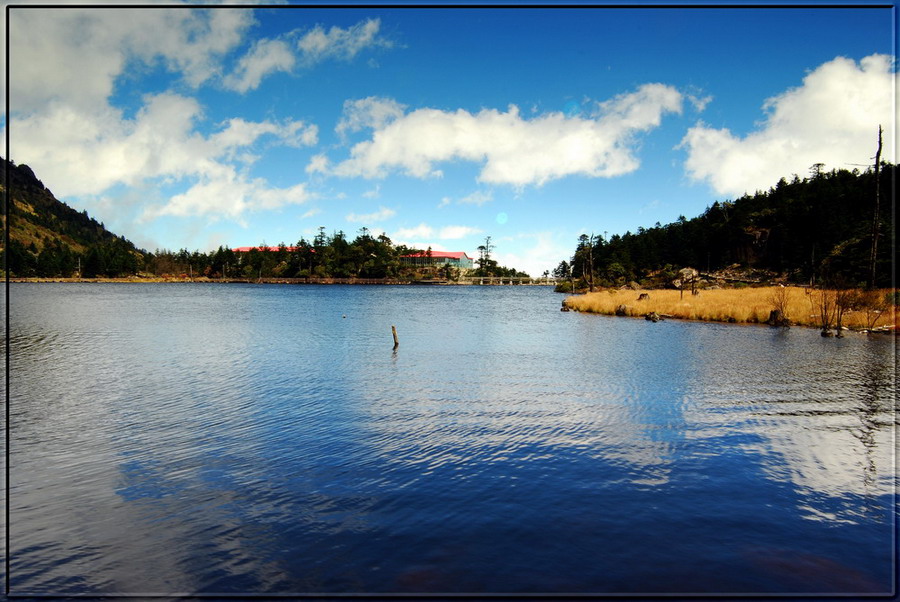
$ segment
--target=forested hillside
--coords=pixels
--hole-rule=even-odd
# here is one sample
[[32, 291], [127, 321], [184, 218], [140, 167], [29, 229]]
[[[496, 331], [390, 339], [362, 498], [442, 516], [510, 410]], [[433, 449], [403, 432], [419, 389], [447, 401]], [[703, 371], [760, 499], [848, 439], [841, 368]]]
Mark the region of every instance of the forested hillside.
[[[863, 172], [856, 170], [815, 171], [809, 178], [782, 179], [770, 189], [730, 201], [716, 202], [701, 215], [692, 219], [680, 218], [677, 222], [612, 236], [607, 240], [600, 236], [581, 236], [571, 261], [561, 262], [554, 275], [589, 281], [592, 266], [595, 284], [610, 286], [632, 281], [646, 281], [687, 266], [709, 272], [738, 264], [742, 267], [775, 272], [791, 282], [815, 282], [837, 287], [870, 285], [885, 287], [891, 286], [894, 235], [892, 200], [894, 165], [883, 164], [880, 173], [880, 200], [876, 218], [876, 177], [873, 168]], [[877, 233], [877, 252], [874, 282], [871, 282], [873, 231]], [[594, 226], [602, 232], [602, 221]]]
[[131, 242], [115, 235], [85, 212], [79, 212], [56, 199], [27, 165], [9, 164], [9, 183], [7, 179], [6, 161], [0, 164], [0, 185], [4, 191], [9, 186], [11, 201], [8, 208], [9, 222], [9, 249], [3, 249], [10, 274], [18, 277], [70, 275], [80, 268], [84, 276], [115, 276], [135, 273], [141, 264], [142, 255]]

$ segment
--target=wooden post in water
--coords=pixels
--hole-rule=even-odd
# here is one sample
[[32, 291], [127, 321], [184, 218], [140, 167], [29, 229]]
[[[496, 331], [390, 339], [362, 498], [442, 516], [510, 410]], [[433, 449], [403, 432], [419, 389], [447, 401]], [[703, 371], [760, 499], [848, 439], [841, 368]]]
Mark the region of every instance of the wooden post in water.
[[393, 325], [391, 326], [394, 343], [394, 349], [396, 349], [399, 345], [398, 337], [396, 329], [397, 328]]

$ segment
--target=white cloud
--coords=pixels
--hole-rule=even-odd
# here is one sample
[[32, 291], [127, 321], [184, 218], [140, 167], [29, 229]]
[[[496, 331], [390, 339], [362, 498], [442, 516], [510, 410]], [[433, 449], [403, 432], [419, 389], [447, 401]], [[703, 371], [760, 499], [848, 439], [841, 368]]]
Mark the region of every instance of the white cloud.
[[318, 126], [307, 124], [301, 121], [286, 120], [282, 122], [267, 121], [261, 122], [250, 122], [240, 118], [233, 118], [224, 123], [228, 125], [224, 130], [210, 136], [210, 143], [220, 151], [230, 151], [253, 144], [256, 140], [265, 135], [273, 135], [283, 144], [294, 147], [311, 146], [317, 142]]
[[225, 87], [242, 93], [258, 87], [264, 77], [270, 73], [280, 71], [289, 72], [293, 69], [296, 59], [287, 41], [276, 39], [265, 39], [257, 42], [245, 56], [240, 59], [234, 73], [224, 78], [223, 83]]
[[163, 94], [146, 98], [144, 106], [133, 120], [125, 120], [117, 109], [101, 107], [89, 112], [58, 102], [49, 105], [43, 113], [14, 120], [10, 140], [12, 157], [32, 166], [59, 196], [98, 194], [118, 183], [134, 185], [144, 178], [160, 175], [181, 178], [192, 172], [212, 169], [206, 142], [199, 136], [190, 133], [201, 112], [199, 104], [193, 99], [173, 94]]
[[[451, 251], [451, 249], [446, 246], [439, 243], [431, 242], [424, 240], [399, 240], [391, 237], [391, 239], [394, 245], [402, 245], [412, 249], [420, 249], [424, 250], [430, 248], [434, 251]], [[459, 251], [455, 247], [452, 251]]]
[[143, 219], [152, 219], [163, 215], [184, 216], [225, 216], [241, 223], [243, 214], [250, 211], [271, 210], [289, 204], [301, 204], [314, 197], [306, 189], [304, 184], [299, 184], [289, 188], [270, 188], [263, 179], [249, 180], [237, 174], [232, 170], [225, 170], [217, 177], [206, 179], [195, 185], [184, 193], [172, 197], [165, 205], [150, 207], [143, 214]]
[[489, 191], [476, 191], [458, 200], [458, 204], [471, 204], [481, 206], [493, 200], [493, 194]]
[[361, 195], [365, 198], [374, 199], [380, 197], [380, 183], [374, 187], [376, 188], [366, 191]]
[[434, 233], [434, 229], [424, 223], [420, 223], [419, 225], [411, 228], [402, 228], [398, 230], [391, 235], [391, 239], [426, 239], [432, 237]]
[[252, 11], [240, 9], [197, 10], [156, 8], [150, 9], [33, 8], [9, 11], [10, 45], [10, 83], [11, 111], [39, 112], [49, 103], [65, 98], [67, 105], [83, 109], [92, 109], [105, 102], [112, 92], [115, 81], [128, 66], [153, 66], [161, 61], [170, 71], [181, 74], [183, 82], [194, 88], [217, 76], [222, 56], [237, 46], [253, 20]]
[[379, 36], [380, 24], [380, 19], [368, 19], [345, 29], [333, 25], [327, 32], [320, 24], [316, 26], [298, 40], [297, 47], [301, 53], [301, 59], [304, 64], [311, 65], [329, 59], [349, 60], [355, 57], [362, 49], [377, 47], [389, 47], [393, 44], [388, 40]]
[[395, 210], [381, 206], [377, 212], [366, 214], [359, 214], [351, 213], [346, 216], [345, 219], [350, 222], [358, 222], [371, 223], [388, 219], [396, 214]]
[[344, 101], [343, 114], [335, 130], [340, 136], [345, 136], [347, 132], [356, 132], [368, 128], [379, 130], [389, 123], [403, 116], [406, 106], [391, 99], [372, 97], [355, 100]]
[[[878, 124], [883, 125], [886, 131], [893, 131], [896, 117], [893, 107], [894, 72], [890, 56], [870, 55], [857, 63], [851, 59], [839, 57], [816, 68], [803, 79], [803, 84], [765, 101], [763, 108], [767, 118], [758, 129], [742, 138], [725, 129], [715, 129], [701, 123], [690, 129], [680, 145], [689, 152], [685, 165], [689, 178], [708, 182], [717, 193], [735, 195], [771, 188], [782, 177], [806, 173], [814, 163], [824, 163], [827, 169], [854, 164], [866, 164], [874, 156]], [[886, 137], [884, 156], [893, 157], [892, 139]]]
[[442, 240], [460, 239], [470, 235], [479, 234], [483, 232], [481, 229], [465, 226], [446, 226], [439, 231], [438, 237]]
[[311, 209], [307, 211], [301, 215], [301, 219], [307, 219], [314, 216], [322, 213], [322, 210], [320, 208], [316, 207]]
[[[353, 145], [350, 158], [330, 168], [330, 173], [341, 176], [383, 177], [392, 170], [400, 170], [411, 176], [420, 178], [441, 176], [434, 163], [458, 160], [485, 163], [478, 180], [493, 184], [507, 184], [516, 186], [541, 185], [551, 180], [577, 174], [593, 177], [611, 177], [637, 170], [638, 161], [634, 154], [634, 135], [658, 126], [664, 113], [681, 111], [682, 95], [673, 88], [659, 84], [646, 84], [633, 93], [622, 95], [598, 105], [593, 118], [569, 117], [560, 112], [546, 114], [529, 120], [521, 117], [517, 106], [510, 106], [506, 112], [488, 109], [473, 114], [461, 109], [453, 112], [424, 108], [396, 117], [375, 127], [371, 139]], [[366, 117], [354, 113], [348, 120], [364, 123]], [[364, 112], [365, 107], [353, 105], [354, 111]], [[377, 123], [377, 117], [369, 115], [370, 122]]]
[[689, 94], [685, 96], [689, 102], [693, 105], [695, 111], [699, 112], [703, 112], [708, 104], [714, 99], [711, 95], [701, 96], [703, 97]]
[[464, 238], [471, 235], [483, 233], [480, 229], [468, 226], [452, 225], [443, 227], [438, 230], [424, 223], [418, 225], [410, 228], [402, 228], [396, 231], [391, 237], [393, 239], [414, 239], [425, 240], [429, 239], [446, 240], [456, 240]]
[[378, 47], [390, 47], [392, 43], [378, 35], [381, 20], [369, 19], [347, 28], [333, 27], [326, 31], [320, 24], [304, 34], [298, 29], [279, 37], [258, 40], [238, 62], [233, 72], [223, 78], [222, 83], [228, 89], [243, 93], [258, 87], [264, 77], [277, 71], [291, 73], [299, 62], [303, 67], [309, 68], [327, 59], [350, 60], [364, 49]]
[[315, 155], [311, 158], [309, 164], [305, 167], [305, 172], [309, 174], [322, 173], [327, 173], [329, 169], [329, 161], [326, 155], [320, 153]]
[[195, 131], [196, 124], [202, 117], [202, 108], [195, 99], [171, 93], [145, 97], [143, 106], [134, 119], [125, 119], [119, 110], [106, 106], [88, 112], [54, 101], [43, 113], [16, 119], [10, 143], [12, 156], [30, 164], [60, 196], [99, 194], [117, 184], [134, 185], [153, 178], [167, 178], [174, 181], [186, 178], [202, 178], [216, 182], [235, 168], [228, 161], [253, 160], [255, 156], [245, 151], [265, 135], [272, 135], [283, 144], [298, 145], [316, 142], [316, 128], [301, 122], [253, 122], [237, 119], [226, 121], [222, 130], [205, 137]]
[[[476, 191], [466, 196], [461, 198], [456, 201], [457, 204], [465, 204], [481, 206], [493, 200], [493, 193], [490, 191]], [[444, 196], [438, 204], [438, 208], [442, 208], [450, 205], [454, 203], [454, 200], [450, 197]]]
[[296, 121], [288, 119], [277, 127], [280, 128], [274, 132], [284, 144], [297, 148], [304, 146], [312, 146], [318, 143], [318, 127], [313, 124], [307, 124], [302, 121]]
[[[183, 184], [183, 192], [165, 200], [153, 199], [140, 216], [144, 220], [163, 215], [187, 215], [224, 216], [240, 222], [243, 212], [276, 208], [291, 203], [300, 203], [312, 197], [303, 184], [278, 189], [247, 175], [245, 167], [261, 157], [254, 151], [264, 137], [269, 143], [298, 147], [317, 143], [317, 126], [289, 119], [254, 122], [238, 118], [224, 121], [211, 135], [198, 132], [205, 111], [197, 100], [181, 93], [166, 92], [144, 95], [133, 117], [128, 117], [110, 102], [115, 85], [134, 68], [137, 72], [160, 65], [180, 77], [182, 86], [195, 87], [220, 77], [223, 56], [238, 46], [253, 20], [251, 11], [227, 8], [214, 10], [56, 9], [11, 10], [10, 29], [11, 158], [31, 165], [59, 197], [103, 195], [116, 185], [137, 186]], [[277, 44], [257, 44], [243, 63], [242, 79], [234, 85], [249, 86], [266, 71], [261, 59], [276, 54]]]

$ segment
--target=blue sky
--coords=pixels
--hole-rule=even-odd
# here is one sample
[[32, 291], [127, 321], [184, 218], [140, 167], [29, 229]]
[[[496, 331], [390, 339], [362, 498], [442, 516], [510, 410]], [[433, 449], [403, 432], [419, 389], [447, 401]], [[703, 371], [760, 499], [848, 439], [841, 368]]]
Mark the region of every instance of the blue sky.
[[143, 248], [208, 249], [311, 239], [319, 226], [354, 237], [362, 226], [400, 243], [474, 254], [489, 235], [500, 263], [539, 275], [569, 257], [580, 233], [613, 234], [697, 215], [714, 202], [775, 185], [779, 177], [806, 176], [814, 162], [830, 168], [871, 163], [879, 123], [887, 129], [885, 156], [893, 160], [896, 119], [892, 8], [778, 7], [733, 7], [438, 8], [166, 7], [103, 8], [13, 8], [10, 12], [10, 159], [30, 166], [59, 199], [88, 212]]

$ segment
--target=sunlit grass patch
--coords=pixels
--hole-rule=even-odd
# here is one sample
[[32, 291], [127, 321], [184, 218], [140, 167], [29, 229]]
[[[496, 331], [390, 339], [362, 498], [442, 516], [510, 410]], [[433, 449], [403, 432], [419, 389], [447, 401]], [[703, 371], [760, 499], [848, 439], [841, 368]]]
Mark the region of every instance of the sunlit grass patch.
[[[724, 322], [765, 323], [773, 309], [779, 308], [794, 325], [821, 327], [820, 304], [821, 291], [795, 287], [776, 287], [734, 288], [736, 289], [705, 289], [693, 296], [691, 292], [666, 289], [642, 291], [612, 289], [569, 297], [564, 301], [568, 308], [578, 311], [613, 315], [617, 313], [637, 317], [644, 316], [650, 312], [681, 319]], [[843, 325], [853, 329], [861, 329], [896, 324], [895, 307], [883, 300], [894, 291], [880, 290], [869, 294], [859, 293], [843, 318]], [[826, 291], [825, 295], [834, 295], [835, 291]], [[642, 294], [648, 295], [646, 299], [638, 300]]]

